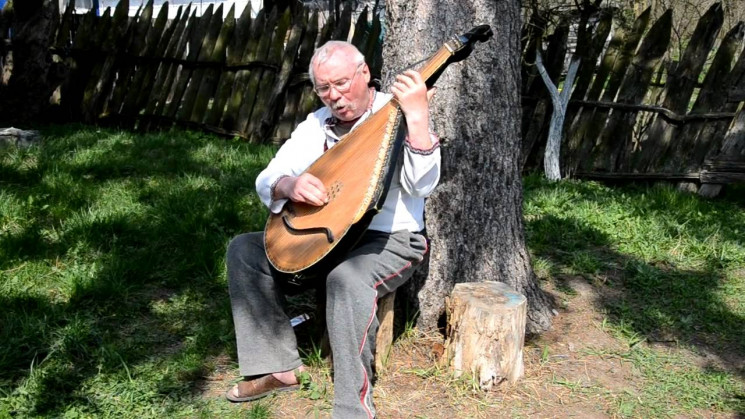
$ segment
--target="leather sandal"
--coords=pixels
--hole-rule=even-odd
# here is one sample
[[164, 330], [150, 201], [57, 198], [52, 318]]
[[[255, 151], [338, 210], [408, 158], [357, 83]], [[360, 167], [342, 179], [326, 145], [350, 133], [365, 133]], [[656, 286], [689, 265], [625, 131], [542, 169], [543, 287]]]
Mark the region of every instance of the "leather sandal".
[[299, 389], [300, 384], [286, 384], [278, 380], [271, 373], [263, 376], [249, 380], [243, 380], [239, 382], [225, 393], [226, 399], [232, 402], [246, 402], [256, 400], [278, 392], [293, 391]]

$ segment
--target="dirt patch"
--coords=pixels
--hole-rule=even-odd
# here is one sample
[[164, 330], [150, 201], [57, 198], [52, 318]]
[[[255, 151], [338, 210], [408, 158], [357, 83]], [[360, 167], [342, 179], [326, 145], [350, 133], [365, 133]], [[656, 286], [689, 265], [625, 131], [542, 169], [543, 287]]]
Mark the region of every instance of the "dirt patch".
[[[438, 339], [431, 337], [413, 337], [398, 339], [392, 351], [391, 360], [385, 371], [379, 374], [375, 389], [376, 407], [380, 418], [426, 418], [565, 417], [600, 418], [622, 416], [623, 401], [635, 397], [645, 383], [644, 379], [631, 363], [617, 355], [629, 349], [604, 328], [604, 320], [597, 288], [580, 276], [563, 279], [562, 289], [571, 288], [571, 294], [555, 292], [550, 284], [543, 284], [563, 304], [554, 320], [552, 330], [525, 344], [525, 377], [515, 385], [502, 384], [492, 391], [486, 393], [474, 388], [467, 381], [455, 379], [437, 365]], [[278, 396], [267, 401], [275, 417], [330, 417], [333, 388], [326, 368], [312, 368], [311, 372], [319, 389], [313, 397], [309, 391]], [[236, 377], [218, 366], [203, 395], [207, 398], [219, 397]], [[732, 417], [714, 412], [699, 412], [702, 417]], [[697, 362], [706, 363], [706, 357], [690, 354]]]

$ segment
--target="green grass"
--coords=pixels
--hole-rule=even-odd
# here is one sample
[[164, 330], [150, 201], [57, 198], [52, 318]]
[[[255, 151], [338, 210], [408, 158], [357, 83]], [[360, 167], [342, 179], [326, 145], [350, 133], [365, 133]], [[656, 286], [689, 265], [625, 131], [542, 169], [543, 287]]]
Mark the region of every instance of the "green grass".
[[[745, 349], [745, 197], [742, 187], [732, 187], [726, 196], [711, 202], [679, 191], [668, 185], [660, 186], [639, 185], [612, 188], [595, 182], [567, 181], [550, 184], [535, 175], [525, 179], [525, 215], [527, 240], [538, 277], [551, 282], [571, 301], [572, 293], [564, 283], [565, 279], [578, 276], [597, 286], [603, 296], [599, 309], [607, 314], [606, 328], [627, 345], [628, 351], [617, 354], [633, 363], [649, 383], [641, 395], [619, 398], [617, 415], [638, 417], [688, 415], [700, 408], [745, 413], [745, 371], [740, 367]], [[688, 364], [675, 355], [664, 355], [640, 343], [662, 342], [697, 352], [708, 352], [722, 359], [724, 365], [699, 368]]]
[[[0, 148], [0, 417], [271, 417], [271, 400], [237, 408], [218, 397], [204, 397], [209, 376], [237, 359], [225, 277], [224, 254], [229, 239], [239, 233], [263, 228], [267, 213], [254, 192], [254, 178], [272, 156], [273, 149], [182, 131], [153, 134], [137, 134], [79, 126], [45, 127], [43, 145], [26, 150]], [[582, 277], [597, 288], [613, 290], [598, 309], [607, 314], [606, 328], [629, 348], [614, 355], [633, 363], [647, 383], [639, 394], [616, 394], [614, 416], [695, 416], [699, 409], [745, 413], [744, 371], [691, 365], [675, 354], [663, 354], [643, 344], [664, 337], [687, 349], [710, 352], [726, 360], [745, 353], [745, 251], [742, 238], [745, 231], [745, 198], [741, 187], [720, 200], [708, 201], [664, 187], [608, 187], [594, 182], [564, 182], [550, 184], [532, 176], [525, 179], [525, 214], [527, 238], [537, 276], [543, 282], [553, 282], [568, 303], [577, 294], [564, 282], [567, 277]], [[329, 399], [328, 377], [321, 377], [305, 387], [305, 398]], [[307, 338], [303, 357], [325, 374], [319, 349]], [[312, 313], [312, 302], [300, 299], [294, 306], [301, 312]], [[408, 322], [406, 337], [413, 338], [413, 329]], [[420, 369], [421, 374], [440, 374], [433, 370]], [[668, 409], [668, 400], [675, 400], [675, 410]]]
[[[204, 377], [213, 370], [216, 356], [235, 352], [224, 270], [224, 250], [230, 238], [240, 232], [261, 229], [267, 214], [253, 191], [253, 179], [270, 158], [273, 150], [182, 131], [143, 135], [79, 127], [50, 127], [44, 131], [44, 145], [27, 150], [0, 149], [0, 343], [0, 416], [130, 417], [213, 416], [217, 411], [199, 396]], [[257, 406], [253, 417], [266, 417]]]

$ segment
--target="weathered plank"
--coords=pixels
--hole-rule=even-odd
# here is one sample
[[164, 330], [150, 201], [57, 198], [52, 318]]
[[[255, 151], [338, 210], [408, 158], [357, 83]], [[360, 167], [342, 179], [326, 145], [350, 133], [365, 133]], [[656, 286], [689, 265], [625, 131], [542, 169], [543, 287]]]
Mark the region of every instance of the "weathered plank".
[[[577, 53], [581, 56], [581, 60], [572, 94], [570, 100], [580, 100], [584, 99], [587, 92], [593, 79], [597, 64], [598, 58], [603, 48], [611, 29], [613, 17], [611, 13], [603, 13], [596, 27], [590, 44], [586, 46], [577, 45]], [[577, 109], [567, 109], [566, 121], [572, 121], [576, 113]]]
[[[570, 102], [573, 104], [580, 105], [587, 108], [617, 109], [625, 111], [642, 111], [660, 115], [666, 119], [671, 123], [680, 125], [688, 123], [692, 121], [709, 121], [724, 120], [729, 121], [735, 116], [734, 112], [690, 113], [692, 114], [678, 114], [669, 109], [656, 105], [635, 104], [616, 102], [584, 101]], [[653, 85], [649, 83], [648, 87]]]
[[130, 25], [127, 44], [118, 56], [117, 77], [111, 98], [106, 102], [102, 113], [102, 117], [112, 116], [116, 118], [120, 112], [127, 91], [132, 85], [132, 77], [135, 72], [137, 65], [137, 61], [132, 56], [137, 57], [143, 55], [146, 47], [146, 35], [150, 29], [152, 18], [154, 0], [149, 0], [143, 8], [141, 13]]
[[[570, 121], [563, 161], [563, 172], [569, 176], [576, 171], [579, 165], [588, 155], [594, 146], [602, 126], [598, 120], [604, 124], [606, 114], [599, 116], [595, 120], [596, 108], [582, 108]], [[586, 101], [596, 101], [600, 98], [609, 76], [613, 70], [615, 62], [623, 55], [623, 50], [633, 46], [633, 40], [639, 40], [649, 21], [650, 11], [646, 10], [635, 21], [630, 32], [626, 32], [620, 27], [616, 29], [597, 70], [593, 81], [586, 95]]]
[[217, 85], [221, 70], [221, 67], [217, 67], [218, 64], [224, 65], [226, 61], [226, 50], [229, 42], [233, 35], [236, 26], [235, 15], [235, 7], [233, 4], [224, 22], [219, 35], [212, 52], [207, 61], [213, 65], [205, 70], [189, 120], [195, 123], [200, 123], [205, 116], [210, 99], [214, 99]]
[[[722, 25], [724, 17], [721, 3], [714, 3], [699, 21], [680, 62], [669, 72], [666, 83], [664, 105], [662, 106], [678, 113], [686, 112], [699, 76]], [[663, 166], [662, 158], [669, 146], [671, 141], [677, 134], [677, 127], [670, 125], [662, 118], [658, 117], [654, 120], [646, 134], [641, 141], [643, 152], [635, 166], [638, 170], [650, 171]]]
[[704, 170], [720, 172], [745, 173], [745, 158], [734, 155], [723, 155], [716, 159], [710, 160], [706, 160], [703, 165]]
[[11, 43], [9, 30], [12, 20], [14, 14], [12, 10], [12, 2], [6, 2], [4, 6], [0, 10], [0, 86], [6, 86], [9, 82], [13, 66], [12, 61]]
[[[203, 38], [196, 61], [197, 67], [192, 71], [190, 79], [182, 98], [179, 110], [176, 115], [177, 121], [187, 121], [191, 119], [192, 110], [201, 86], [202, 80], [208, 69], [203, 64], [213, 63], [212, 59], [219, 36], [224, 35], [223, 28], [231, 33], [234, 28], [233, 24], [224, 25], [222, 14], [223, 5], [220, 4], [211, 18], [209, 24], [206, 34]], [[222, 50], [217, 52], [217, 56], [224, 52], [224, 41], [223, 43]]]
[[107, 8], [101, 17], [97, 18], [93, 10], [83, 15], [74, 37], [71, 41], [72, 70], [61, 86], [61, 92], [60, 111], [68, 121], [78, 121], [82, 120], [82, 106], [84, 91], [93, 70], [96, 66], [101, 64], [102, 57], [100, 53], [101, 45], [111, 24], [111, 8]]
[[[138, 111], [149, 107], [149, 98], [153, 97], [154, 106], [157, 99], [155, 92], [162, 88], [162, 83], [166, 73], [168, 64], [166, 61], [169, 54], [169, 47], [172, 53], [174, 43], [178, 42], [178, 37], [182, 31], [188, 18], [188, 7], [186, 13], [183, 15], [183, 7], [179, 6], [173, 20], [167, 24], [160, 38], [157, 42], [157, 49], [149, 59], [152, 60], [152, 65], [143, 77], [143, 85], [137, 95], [134, 106]], [[146, 109], [143, 115], [149, 115]], [[141, 128], [146, 124], [142, 124], [139, 128]], [[162, 5], [165, 9], [166, 4]]]
[[663, 181], [699, 181], [701, 175], [699, 172], [679, 173], [646, 173], [624, 172], [615, 172], [611, 173], [603, 172], [591, 172], [577, 171], [574, 176], [577, 178], [595, 180], [614, 180], [637, 181], [652, 181], [656, 180]]
[[[138, 62], [137, 68], [131, 83], [127, 87], [123, 105], [120, 116], [128, 121], [128, 126], [132, 126], [134, 122], [134, 118], [139, 112], [141, 108], [142, 92], [146, 92], [150, 90], [156, 74], [158, 66], [158, 58], [163, 56], [170, 33], [166, 29], [169, 5], [166, 1], [162, 6], [153, 26], [149, 28], [145, 37], [145, 44], [143, 53], [135, 58]], [[167, 41], [162, 42], [163, 38]]]
[[256, 106], [252, 121], [257, 121], [256, 125], [249, 124], [249, 129], [252, 141], [266, 143], [270, 139], [270, 134], [277, 120], [280, 101], [283, 97], [287, 87], [297, 54], [304, 30], [304, 25], [307, 21], [308, 12], [303, 12], [296, 18], [296, 24], [292, 26], [285, 46], [280, 70], [275, 79], [267, 101], [264, 107]]
[[[633, 29], [625, 37], [623, 46], [619, 50], [611, 69], [608, 74], [608, 78], [601, 97], [601, 101], [613, 101], [617, 94], [627, 70], [633, 59], [636, 50], [649, 23], [651, 12], [649, 8], [636, 19]], [[608, 150], [608, 145], [599, 139], [607, 122], [609, 113], [606, 109], [598, 108], [594, 112], [583, 133], [585, 142], [579, 146], [580, 153], [575, 157], [577, 162], [583, 170], [593, 166], [601, 157], [604, 152]], [[670, 19], [672, 13], [669, 9], [656, 23], [663, 22], [656, 28], [661, 28], [666, 20]], [[658, 29], [653, 36], [664, 36], [664, 31]], [[652, 48], [651, 44], [648, 48]]]
[[181, 66], [176, 79], [174, 81], [170, 95], [170, 101], [166, 105], [163, 116], [168, 120], [172, 121], [176, 116], [177, 111], [182, 103], [183, 97], [194, 70], [194, 65], [198, 60], [207, 33], [210, 28], [214, 13], [214, 9], [213, 4], [210, 4], [204, 14], [200, 17], [196, 19], [196, 24], [189, 34], [187, 55], [185, 61]]
[[292, 131], [297, 124], [296, 120], [300, 112], [299, 107], [299, 103], [305, 89], [310, 89], [311, 83], [308, 78], [308, 68], [310, 60], [314, 50], [315, 41], [318, 35], [318, 12], [314, 11], [306, 25], [308, 29], [306, 30], [295, 61], [293, 71], [294, 77], [288, 84], [287, 94], [285, 100], [285, 106], [283, 113], [276, 126], [274, 137], [277, 141], [289, 138]]
[[356, 46], [362, 51], [361, 45], [365, 44], [370, 33], [368, 29], [369, 25], [368, 20], [369, 20], [368, 15], [369, 11], [366, 5], [363, 10], [358, 17], [356, 24], [354, 26], [351, 43]]
[[262, 64], [262, 66], [254, 68], [246, 78], [245, 89], [239, 92], [242, 99], [236, 118], [235, 123], [234, 130], [246, 134], [248, 122], [255, 103], [259, 100], [259, 94], [261, 78], [265, 71], [276, 71], [276, 67], [271, 63], [271, 57], [273, 41], [278, 28], [284, 24], [279, 22], [277, 17], [278, 11], [274, 9], [266, 22], [264, 33], [259, 42], [255, 57], [255, 60]]
[[378, 81], [382, 78], [382, 44], [381, 39], [382, 25], [379, 15], [373, 13], [371, 30], [367, 40], [366, 44], [362, 46], [361, 51], [365, 55], [367, 63], [370, 69], [371, 75], [373, 82]]
[[[741, 50], [745, 33], [745, 25], [741, 22], [727, 33], [720, 45], [703, 81], [703, 85], [689, 114], [701, 114], [705, 113], [735, 111], [736, 104], [727, 102], [727, 91], [732, 87], [727, 81], [737, 54]], [[680, 128], [679, 133], [671, 143], [669, 148], [663, 157], [663, 171], [686, 171], [700, 168], [707, 154], [710, 149], [720, 150], [724, 131], [732, 119], [716, 121], [697, 121], [686, 124]], [[720, 131], [720, 135], [715, 135], [716, 131]]]
[[250, 35], [251, 25], [251, 17], [250, 8], [247, 6], [236, 24], [234, 34], [227, 49], [226, 63], [227, 67], [221, 73], [220, 78], [213, 102], [212, 106], [203, 119], [203, 124], [214, 129], [219, 128], [218, 126], [225, 110], [226, 104], [230, 97], [232, 88], [235, 78], [236, 72], [232, 67], [238, 65], [243, 57], [244, 48], [244, 44]]
[[161, 42], [161, 37], [168, 36], [168, 32], [164, 33], [168, 19], [168, 2], [165, 2], [160, 10], [153, 26], [147, 32], [144, 49], [141, 55], [134, 57], [138, 64], [131, 80], [133, 80], [127, 86], [119, 117], [120, 123], [124, 123], [128, 126], [134, 126], [134, 119], [138, 114], [141, 108], [139, 101], [143, 91], [149, 91], [158, 68], [158, 58], [163, 56], [168, 42]]
[[191, 10], [191, 5], [188, 5], [180, 18], [172, 23], [175, 28], [168, 43], [165, 54], [164, 60], [159, 67], [155, 83], [149, 97], [144, 115], [150, 119], [147, 124], [143, 124], [145, 128], [151, 128], [157, 126], [160, 121], [158, 119], [162, 114], [166, 104], [171, 87], [178, 70], [179, 64], [173, 61], [183, 57], [183, 51], [189, 37], [189, 33], [196, 25], [196, 16]]
[[[646, 95], [655, 68], [665, 54], [670, 41], [672, 25], [672, 10], [668, 10], [657, 20], [643, 40], [633, 60], [619, 89], [616, 101], [625, 104], [640, 104]], [[614, 110], [609, 117], [606, 125], [593, 152], [593, 169], [601, 171], [617, 171], [618, 157], [624, 151], [633, 152], [635, 145], [632, 141], [632, 131], [635, 124], [637, 113], [628, 111]]]
[[[737, 154], [737, 145], [736, 137], [732, 137], [731, 129], [738, 126], [736, 119], [740, 116], [737, 112], [729, 126], [716, 126], [721, 130], [705, 134], [715, 138], [723, 137], [721, 148], [711, 147], [706, 156], [707, 160], [715, 159], [723, 156], [727, 158]], [[735, 92], [739, 90], [745, 90], [745, 51], [741, 51], [739, 57], [733, 67], [723, 84], [729, 87], [729, 92]], [[743, 106], [743, 103], [734, 102], [730, 95], [724, 108], [726, 111], [731, 110], [736, 111], [738, 106]], [[741, 144], [741, 149], [745, 148], [745, 144]], [[738, 102], [745, 102], [744, 98]]]
[[244, 104], [244, 97], [249, 97], [246, 91], [246, 86], [251, 77], [252, 69], [256, 67], [263, 41], [264, 43], [263, 48], [266, 49], [271, 33], [266, 33], [273, 27], [276, 20], [276, 10], [272, 10], [268, 15], [263, 8], [258, 14], [251, 27], [250, 34], [247, 40], [241, 61], [241, 66], [246, 66], [238, 71], [235, 76], [235, 80], [231, 94], [220, 122], [220, 128], [232, 132], [237, 132], [236, 123], [239, 112]]
[[[265, 111], [269, 104], [275, 105], [272, 96], [274, 91], [273, 87], [279, 76], [280, 68], [282, 65], [284, 44], [288, 41], [287, 36], [292, 16], [289, 7], [279, 20], [277, 24], [272, 42], [267, 57], [268, 63], [272, 65], [273, 70], [264, 69], [259, 76], [256, 97], [245, 127], [243, 130], [248, 138], [253, 142], [262, 142], [268, 140], [267, 138], [260, 138], [259, 127]], [[293, 58], [297, 48], [297, 43], [289, 47], [293, 49]]]
[[[53, 45], [53, 47], [59, 50], [67, 49], [71, 45], [73, 36], [72, 34], [73, 26], [73, 14], [75, 7], [75, 1], [71, 0], [66, 9], [61, 19]], [[2, 29], [2, 23], [0, 23], [0, 40], [5, 36]]]
[[[735, 146], [728, 150], [728, 154], [723, 154], [712, 160], [705, 161], [701, 173], [701, 182], [707, 184], [745, 183], [745, 143], [741, 140], [740, 144], [730, 144]], [[739, 154], [733, 153], [739, 148]]]
[[[338, 25], [337, 20], [334, 14], [330, 14], [327, 19], [326, 23], [320, 30], [320, 32], [315, 44], [314, 47], [318, 47], [322, 45], [329, 40], [332, 39], [332, 35], [335, 29]], [[351, 13], [350, 18], [351, 20]]]
[[[340, 15], [336, 21], [334, 26], [332, 26], [333, 31], [331, 34], [331, 39], [336, 40], [341, 40], [346, 41], [350, 32], [352, 20], [353, 10], [353, 6], [352, 2], [344, 2], [344, 7]], [[322, 43], [317, 46], [323, 45], [321, 44], [327, 40], [321, 39]]]
[[101, 53], [105, 57], [104, 61], [98, 63], [92, 72], [84, 93], [82, 103], [82, 113], [84, 121], [91, 123], [97, 120], [99, 111], [112, 88], [115, 75], [115, 66], [120, 48], [125, 40], [124, 36], [127, 32], [129, 24], [128, 14], [129, 0], [121, 0], [115, 9], [110, 27], [104, 28], [108, 31], [101, 49]]
[[[739, 165], [745, 162], [745, 104], [742, 104], [736, 116], [732, 122], [725, 136], [721, 149], [718, 153], [707, 161], [704, 168], [710, 168], [715, 165], [721, 166], [726, 162], [735, 162]], [[707, 197], [715, 197], [720, 191], [723, 184], [738, 179], [715, 178], [702, 179], [703, 184], [698, 191], [699, 195]], [[745, 180], [740, 179], [741, 182]]]

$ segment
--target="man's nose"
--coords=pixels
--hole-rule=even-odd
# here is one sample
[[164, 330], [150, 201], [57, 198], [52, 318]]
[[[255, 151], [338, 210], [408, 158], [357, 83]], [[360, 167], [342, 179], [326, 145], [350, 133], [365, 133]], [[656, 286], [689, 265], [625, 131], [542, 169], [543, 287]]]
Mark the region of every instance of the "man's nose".
[[341, 93], [339, 93], [335, 86], [331, 85], [329, 88], [329, 91], [328, 96], [330, 100], [334, 101], [338, 100], [341, 96]]

